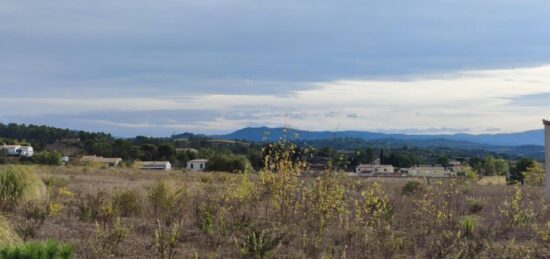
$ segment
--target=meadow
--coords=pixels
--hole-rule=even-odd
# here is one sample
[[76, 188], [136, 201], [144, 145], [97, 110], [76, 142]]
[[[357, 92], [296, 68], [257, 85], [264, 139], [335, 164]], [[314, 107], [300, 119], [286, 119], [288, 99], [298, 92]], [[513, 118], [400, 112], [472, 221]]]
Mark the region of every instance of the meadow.
[[126, 168], [111, 169], [71, 166], [5, 166], [0, 168], [1, 176], [9, 172], [28, 175], [27, 179], [34, 179], [18, 197], [9, 199], [5, 184], [8, 178], [1, 178], [4, 188], [0, 187], [2, 215], [0, 219], [0, 242], [13, 248], [29, 242], [41, 242], [53, 240], [71, 247], [74, 258], [371, 258], [548, 258], [550, 254], [550, 213], [541, 187], [494, 185], [478, 185], [475, 180], [450, 180], [425, 182], [405, 179], [381, 179], [353, 177], [328, 171], [319, 176], [304, 176], [299, 173], [302, 165], [282, 160], [272, 163], [258, 174], [194, 173], [179, 171], [166, 172], [142, 171]]

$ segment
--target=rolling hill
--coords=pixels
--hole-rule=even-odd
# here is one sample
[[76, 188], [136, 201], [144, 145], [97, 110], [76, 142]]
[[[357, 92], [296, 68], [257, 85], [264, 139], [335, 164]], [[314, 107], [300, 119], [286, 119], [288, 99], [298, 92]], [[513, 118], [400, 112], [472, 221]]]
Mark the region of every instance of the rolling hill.
[[536, 130], [514, 133], [490, 134], [463, 134], [465, 133], [453, 134], [421, 135], [397, 134], [391, 134], [363, 131], [339, 131], [335, 132], [329, 131], [308, 131], [293, 129], [258, 127], [247, 127], [225, 135], [217, 135], [212, 137], [224, 139], [231, 139], [253, 141], [260, 141], [265, 140], [272, 141], [284, 138], [302, 140], [316, 140], [340, 138], [353, 138], [365, 140], [382, 140], [387, 139], [421, 141], [431, 141], [436, 140], [440, 142], [443, 140], [464, 142], [469, 142], [478, 144], [498, 146], [520, 146], [531, 145], [540, 146], [544, 145], [544, 130]]

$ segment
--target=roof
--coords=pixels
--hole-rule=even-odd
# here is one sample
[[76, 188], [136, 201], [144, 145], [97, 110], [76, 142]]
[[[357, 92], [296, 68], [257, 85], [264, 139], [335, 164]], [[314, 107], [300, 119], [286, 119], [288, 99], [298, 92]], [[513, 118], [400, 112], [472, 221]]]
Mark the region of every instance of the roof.
[[0, 148], [13, 148], [22, 147], [20, 145], [0, 145]]
[[209, 161], [206, 159], [195, 159], [193, 160], [189, 160], [188, 163], [205, 163]]
[[550, 126], [550, 121], [548, 120], [543, 120], [543, 124], [547, 126]]

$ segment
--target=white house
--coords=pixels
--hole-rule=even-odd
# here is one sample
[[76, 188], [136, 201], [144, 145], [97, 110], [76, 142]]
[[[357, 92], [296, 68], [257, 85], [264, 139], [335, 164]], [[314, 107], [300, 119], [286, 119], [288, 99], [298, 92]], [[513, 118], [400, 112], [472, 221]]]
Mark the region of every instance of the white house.
[[360, 164], [360, 165], [356, 167], [356, 173], [359, 175], [363, 175], [368, 176], [378, 174], [378, 175], [383, 174], [393, 174], [395, 171], [393, 166], [391, 165], [386, 165], [380, 164], [380, 160], [378, 159], [371, 164]]
[[7, 150], [8, 154], [8, 156], [17, 156], [32, 157], [34, 152], [32, 146], [11, 145], [5, 145], [5, 144], [1, 146], [0, 145], [0, 149], [2, 149]]
[[171, 170], [171, 163], [168, 161], [143, 161], [142, 163], [141, 161], [140, 169], [145, 170], [162, 170], [167, 171]]
[[33, 147], [29, 146], [21, 146], [19, 150], [19, 155], [22, 156], [28, 157], [32, 157], [34, 152], [33, 149]]
[[194, 159], [196, 160], [191, 160], [187, 162], [187, 166], [186, 169], [192, 171], [201, 171], [205, 170], [206, 166], [206, 163], [209, 161], [206, 159]]

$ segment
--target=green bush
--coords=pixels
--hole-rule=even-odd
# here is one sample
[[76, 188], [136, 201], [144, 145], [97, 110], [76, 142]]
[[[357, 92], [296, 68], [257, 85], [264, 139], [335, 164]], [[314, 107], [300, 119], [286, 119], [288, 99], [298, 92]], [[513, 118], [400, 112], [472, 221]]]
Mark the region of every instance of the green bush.
[[124, 217], [128, 217], [139, 214], [141, 210], [141, 206], [140, 206], [137, 192], [134, 190], [128, 190], [126, 191], [119, 191], [114, 193], [113, 200], [113, 207], [119, 212], [120, 216]]
[[33, 162], [37, 164], [52, 165], [60, 165], [62, 164], [61, 157], [62, 157], [61, 153], [60, 153], [56, 151], [43, 151], [33, 155], [32, 160]]
[[31, 242], [20, 245], [11, 245], [3, 247], [0, 247], [0, 258], [7, 259], [64, 259], [73, 258], [73, 248], [71, 245], [63, 244], [57, 241], [53, 241], [41, 242]]
[[34, 201], [44, 199], [46, 192], [45, 184], [37, 177], [33, 173], [29, 167], [21, 166], [10, 166], [0, 171], [0, 208], [6, 210], [11, 211], [22, 201]]
[[408, 181], [402, 189], [402, 194], [408, 195], [411, 194], [419, 192], [423, 190], [423, 187], [421, 183], [417, 181], [413, 180], [409, 181]]
[[220, 155], [215, 155], [209, 158], [206, 168], [207, 171], [221, 171], [234, 173], [241, 172], [246, 172], [252, 169], [251, 165], [249, 161], [245, 156], [237, 155], [228, 155], [222, 154]]

